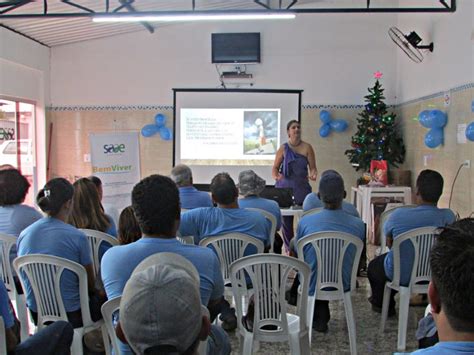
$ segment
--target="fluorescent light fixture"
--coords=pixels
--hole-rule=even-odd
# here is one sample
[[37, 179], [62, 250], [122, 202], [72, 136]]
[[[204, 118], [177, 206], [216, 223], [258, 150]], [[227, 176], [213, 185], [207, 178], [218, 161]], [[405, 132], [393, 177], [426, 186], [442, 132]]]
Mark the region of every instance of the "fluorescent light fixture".
[[93, 17], [93, 22], [167, 22], [190, 21], [210, 21], [233, 20], [263, 20], [286, 19], [293, 19], [297, 16], [293, 13], [247, 13], [243, 14], [206, 14], [160, 15], [129, 16], [97, 16]]

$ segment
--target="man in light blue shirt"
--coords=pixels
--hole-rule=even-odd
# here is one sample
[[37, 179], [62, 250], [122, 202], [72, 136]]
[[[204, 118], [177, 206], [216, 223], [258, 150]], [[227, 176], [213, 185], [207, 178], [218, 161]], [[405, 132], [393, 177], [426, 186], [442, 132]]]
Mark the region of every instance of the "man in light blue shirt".
[[[196, 268], [200, 277], [200, 285], [201, 301], [203, 305], [212, 308], [220, 305], [223, 299], [224, 285], [219, 262], [214, 252], [210, 249], [192, 245], [183, 245], [175, 237], [180, 221], [180, 215], [179, 192], [174, 182], [169, 178], [158, 175], [152, 175], [139, 182], [132, 191], [132, 206], [142, 233], [144, 237], [133, 243], [113, 247], [104, 254], [101, 263], [101, 274], [105, 290], [109, 299], [121, 296], [125, 286], [133, 271], [138, 264], [149, 256], [157, 253], [168, 252], [179, 254], [191, 262]], [[230, 344], [226, 334], [219, 328], [214, 325], [211, 333], [214, 337], [209, 341], [208, 354], [228, 354], [230, 350]], [[124, 354], [131, 354], [130, 348], [125, 344], [121, 342], [120, 347]]]
[[437, 327], [440, 342], [431, 347], [413, 352], [413, 354], [451, 354], [474, 354], [474, 218], [467, 218], [454, 223], [443, 229], [437, 239], [436, 243], [431, 250], [430, 261], [432, 276], [428, 290], [428, 294], [431, 305], [431, 312]]
[[[303, 203], [303, 210], [306, 211], [316, 208], [322, 208], [323, 206], [323, 202], [318, 198], [317, 194], [313, 193], [309, 193], [305, 198], [305, 199]], [[343, 200], [342, 205], [342, 210], [351, 215], [360, 218], [360, 216], [357, 210], [354, 205]], [[345, 198], [346, 196], [346, 192], [344, 197]]]
[[[416, 193], [417, 207], [398, 209], [391, 214], [383, 227], [383, 231], [386, 237], [387, 245], [391, 248], [392, 242], [401, 234], [413, 229], [430, 226], [437, 227], [441, 227], [454, 222], [455, 216], [451, 210], [438, 208], [437, 203], [442, 194], [443, 188], [443, 178], [438, 172], [431, 170], [424, 170], [419, 174], [416, 184]], [[385, 283], [393, 278], [393, 252], [391, 249], [389, 252], [377, 257], [370, 262], [368, 269], [368, 276], [372, 291], [372, 294], [369, 300], [374, 311], [380, 313], [383, 300], [383, 295]], [[402, 285], [408, 285], [410, 278], [414, 255], [414, 250], [411, 242], [407, 241], [401, 244], [400, 250], [401, 260], [400, 281]], [[389, 315], [395, 315], [395, 310], [394, 291], [392, 291], [390, 299], [389, 311]]]
[[[365, 226], [361, 219], [353, 216], [342, 210], [342, 202], [345, 194], [343, 178], [336, 171], [328, 170], [321, 175], [318, 196], [324, 204], [324, 209], [320, 212], [315, 214], [304, 216], [300, 221], [297, 228], [296, 241], [298, 241], [305, 236], [313, 233], [325, 231], [336, 231], [348, 233], [357, 237], [365, 242]], [[330, 317], [328, 301], [316, 300], [315, 305], [313, 323], [313, 328], [319, 332], [326, 332], [328, 329], [328, 324]], [[351, 275], [356, 249], [351, 244], [348, 248], [344, 257], [343, 266], [343, 284], [345, 290], [349, 290], [350, 286]], [[305, 260], [311, 267], [312, 271], [309, 294], [314, 295], [317, 290], [315, 290], [316, 283], [317, 267], [316, 253], [313, 247], [308, 245], [304, 252]]]
[[179, 164], [171, 170], [171, 179], [175, 182], [179, 189], [180, 201], [182, 209], [192, 209], [202, 207], [211, 207], [213, 206], [210, 195], [206, 192], [197, 190], [193, 185], [193, 179], [191, 170], [188, 166], [183, 164]]

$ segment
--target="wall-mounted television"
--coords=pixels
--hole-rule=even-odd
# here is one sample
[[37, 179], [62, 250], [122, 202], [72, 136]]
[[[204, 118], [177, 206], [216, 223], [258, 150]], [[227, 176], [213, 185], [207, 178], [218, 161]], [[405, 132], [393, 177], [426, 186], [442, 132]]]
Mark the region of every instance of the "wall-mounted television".
[[260, 63], [261, 59], [260, 52], [260, 33], [212, 33], [212, 63], [240, 63], [244, 64], [249, 63]]

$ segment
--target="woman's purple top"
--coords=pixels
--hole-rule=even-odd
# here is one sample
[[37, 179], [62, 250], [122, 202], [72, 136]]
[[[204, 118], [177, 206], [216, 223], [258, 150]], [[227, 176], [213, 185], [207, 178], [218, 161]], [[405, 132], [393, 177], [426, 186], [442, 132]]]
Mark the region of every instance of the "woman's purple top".
[[294, 202], [298, 205], [302, 205], [303, 201], [307, 194], [311, 193], [312, 189], [308, 181], [308, 161], [306, 157], [293, 151], [289, 146], [288, 143], [284, 143], [284, 156], [282, 165], [280, 169], [283, 177], [282, 179], [276, 182], [275, 187], [280, 188], [293, 188]]

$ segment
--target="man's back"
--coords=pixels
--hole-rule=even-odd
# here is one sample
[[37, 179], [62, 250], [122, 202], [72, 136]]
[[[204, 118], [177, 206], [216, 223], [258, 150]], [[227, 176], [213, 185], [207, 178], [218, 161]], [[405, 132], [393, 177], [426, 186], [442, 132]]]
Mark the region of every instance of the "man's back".
[[179, 194], [180, 198], [181, 208], [186, 209], [193, 209], [201, 207], [213, 207], [212, 201], [208, 193], [201, 191], [197, 190], [194, 186], [187, 186], [185, 187], [179, 187]]
[[[306, 196], [306, 197], [303, 203], [303, 210], [306, 211], [316, 208], [320, 208], [324, 207], [324, 205], [320, 199], [319, 199], [315, 193], [311, 193]], [[360, 216], [355, 206], [345, 201], [342, 201], [342, 210], [343, 210], [347, 213], [355, 217], [360, 217]]]
[[241, 208], [256, 208], [264, 210], [270, 213], [275, 216], [277, 223], [276, 227], [278, 231], [281, 227], [281, 212], [278, 203], [275, 201], [255, 196], [247, 196], [249, 197], [242, 198], [238, 200], [239, 206]]

